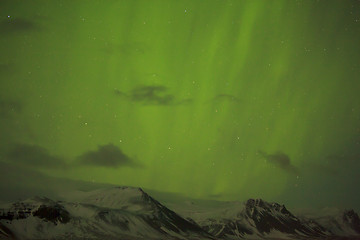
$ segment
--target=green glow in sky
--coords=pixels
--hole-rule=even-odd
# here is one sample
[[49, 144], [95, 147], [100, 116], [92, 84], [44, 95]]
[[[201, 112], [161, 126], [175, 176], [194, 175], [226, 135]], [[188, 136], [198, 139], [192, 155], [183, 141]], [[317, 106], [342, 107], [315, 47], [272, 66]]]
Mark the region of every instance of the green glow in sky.
[[162, 191], [181, 193], [192, 197], [225, 200], [244, 200], [251, 197], [287, 202], [294, 206], [311, 205], [334, 205], [359, 207], [360, 191], [353, 185], [358, 179], [360, 152], [360, 1], [343, 1], [225, 0], [157, 1], [153, 0], [85, 1], [38, 1], [1, 1], [0, 6], [0, 148], [2, 161], [25, 166], [52, 176], [89, 181], [136, 186]]

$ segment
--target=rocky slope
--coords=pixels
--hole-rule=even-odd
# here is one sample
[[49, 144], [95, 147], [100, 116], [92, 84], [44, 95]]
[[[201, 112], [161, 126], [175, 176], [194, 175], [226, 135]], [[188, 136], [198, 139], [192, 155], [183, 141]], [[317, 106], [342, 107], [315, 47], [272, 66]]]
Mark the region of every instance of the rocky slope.
[[131, 240], [154, 239], [187, 239], [191, 240], [202, 239], [232, 240], [237, 239], [337, 239], [360, 239], [360, 220], [358, 214], [352, 210], [346, 211], [333, 216], [312, 217], [296, 216], [287, 210], [285, 206], [277, 203], [269, 203], [259, 199], [250, 199], [244, 203], [236, 202], [220, 202], [209, 208], [204, 205], [197, 205], [191, 202], [181, 207], [174, 205], [169, 206], [176, 211], [169, 209], [139, 188], [127, 187], [115, 187], [83, 193], [75, 199], [64, 201], [54, 201], [45, 197], [41, 198], [37, 197], [5, 205], [0, 208], [0, 239], [127, 239]]

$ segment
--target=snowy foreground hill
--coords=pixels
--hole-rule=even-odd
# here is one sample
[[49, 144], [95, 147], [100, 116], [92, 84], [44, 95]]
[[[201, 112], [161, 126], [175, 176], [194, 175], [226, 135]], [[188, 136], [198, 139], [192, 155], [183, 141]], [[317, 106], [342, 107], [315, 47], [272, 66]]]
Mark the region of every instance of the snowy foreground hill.
[[168, 205], [173, 211], [163, 205], [150, 196], [140, 188], [126, 187], [114, 187], [85, 193], [71, 201], [54, 201], [50, 199], [37, 197], [5, 205], [0, 207], [0, 239], [112, 239], [131, 240], [174, 239], [205, 240], [216, 239], [220, 240], [251, 239], [360, 239], [360, 223], [359, 216], [353, 210], [332, 216], [326, 216], [314, 218], [303, 217], [297, 217], [291, 213], [282, 205], [251, 199], [244, 203], [234, 202], [223, 203], [211, 208], [195, 205], [190, 202], [186, 205]]

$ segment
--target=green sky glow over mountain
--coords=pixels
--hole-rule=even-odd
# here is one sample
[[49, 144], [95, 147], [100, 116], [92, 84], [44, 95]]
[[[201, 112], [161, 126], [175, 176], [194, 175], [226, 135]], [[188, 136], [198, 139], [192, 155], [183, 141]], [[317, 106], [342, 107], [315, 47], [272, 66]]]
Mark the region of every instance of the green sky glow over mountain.
[[54, 177], [123, 185], [139, 186], [160, 191], [181, 193], [191, 197], [224, 200], [244, 200], [250, 197], [286, 202], [293, 206], [350, 206], [360, 208], [360, 191], [356, 184], [360, 167], [360, 1], [284, 1], [280, 0], [236, 1], [197, 0], [185, 1], [129, 1], [60, 1], [0, 1], [0, 155], [4, 166], [19, 166]]

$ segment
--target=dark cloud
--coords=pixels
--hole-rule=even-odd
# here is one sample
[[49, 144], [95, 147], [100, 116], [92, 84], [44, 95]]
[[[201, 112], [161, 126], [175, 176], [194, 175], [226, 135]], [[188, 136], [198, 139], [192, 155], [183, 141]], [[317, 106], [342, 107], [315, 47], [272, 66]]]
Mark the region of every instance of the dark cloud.
[[191, 103], [193, 99], [188, 99], [176, 100], [174, 95], [168, 93], [168, 88], [162, 85], [150, 85], [146, 86], [139, 86], [126, 93], [116, 89], [115, 94], [121, 97], [126, 100], [133, 102], [138, 103], [145, 105], [160, 105], [164, 106], [177, 105], [185, 105]]
[[10, 146], [4, 156], [6, 160], [14, 164], [18, 164], [32, 167], [43, 168], [66, 168], [66, 164], [61, 158], [51, 155], [48, 150], [40, 146], [36, 145], [18, 143]]
[[156, 105], [168, 105], [172, 104], [174, 100], [174, 96], [170, 94], [167, 94], [167, 88], [164, 86], [158, 85], [155, 85], [151, 86], [143, 86], [135, 88], [131, 91], [131, 100], [137, 102], [141, 102], [145, 104]]
[[235, 102], [240, 102], [240, 99], [233, 95], [227, 94], [219, 94], [212, 98], [213, 103], [214, 102], [220, 102], [224, 101]]
[[18, 32], [31, 31], [38, 31], [42, 29], [34, 22], [26, 19], [20, 18], [13, 18], [11, 17], [7, 19], [0, 22], [0, 33], [7, 34]]
[[100, 145], [96, 151], [89, 151], [85, 153], [78, 157], [79, 163], [85, 165], [99, 166], [106, 167], [115, 167], [115, 168], [123, 166], [138, 167], [140, 166], [131, 158], [124, 153], [122, 151], [120, 148], [112, 144], [108, 144], [106, 145]]
[[272, 164], [292, 174], [293, 174], [297, 175], [298, 173], [299, 172], [297, 167], [293, 165], [292, 164], [289, 156], [284, 153], [280, 152], [279, 152], [272, 154], [268, 154], [262, 151], [258, 151], [258, 153], [262, 155], [266, 160]]
[[114, 91], [117, 96], [124, 98], [128, 98], [129, 97], [128, 94], [117, 89], [114, 90]]
[[20, 102], [9, 100], [0, 99], [0, 118], [8, 118], [14, 115], [15, 114], [20, 113], [22, 110], [22, 105]]

